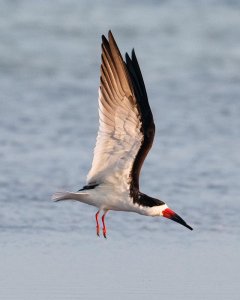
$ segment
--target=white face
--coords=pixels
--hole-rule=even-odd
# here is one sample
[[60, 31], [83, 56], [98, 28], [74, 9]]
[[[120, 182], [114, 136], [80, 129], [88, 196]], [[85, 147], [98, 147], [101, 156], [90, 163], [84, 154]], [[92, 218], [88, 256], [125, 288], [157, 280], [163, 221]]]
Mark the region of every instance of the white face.
[[163, 216], [163, 211], [167, 208], [169, 207], [165, 204], [163, 206], [162, 204], [159, 208], [159, 215], [162, 216]]
[[151, 207], [147, 209], [147, 215], [152, 216], [163, 216], [163, 211], [167, 208], [169, 207], [165, 204], [163, 205]]

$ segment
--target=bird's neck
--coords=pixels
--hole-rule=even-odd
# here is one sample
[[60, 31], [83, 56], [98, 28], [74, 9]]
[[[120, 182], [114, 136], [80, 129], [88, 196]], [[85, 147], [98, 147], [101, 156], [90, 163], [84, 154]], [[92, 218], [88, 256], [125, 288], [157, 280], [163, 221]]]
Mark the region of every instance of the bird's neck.
[[149, 196], [143, 193], [141, 193], [138, 189], [137, 191], [135, 190], [131, 195], [133, 199], [133, 202], [139, 204], [141, 206], [148, 207], [161, 206], [165, 204], [164, 202], [160, 200]]

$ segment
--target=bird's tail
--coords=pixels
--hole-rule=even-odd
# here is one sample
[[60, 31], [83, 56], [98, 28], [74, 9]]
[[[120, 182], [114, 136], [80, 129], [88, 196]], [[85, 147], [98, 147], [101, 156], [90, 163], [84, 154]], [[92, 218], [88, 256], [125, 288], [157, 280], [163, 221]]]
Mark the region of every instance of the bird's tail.
[[52, 200], [58, 202], [56, 201], [70, 200], [74, 200], [82, 202], [86, 202], [87, 204], [88, 193], [84, 192], [70, 192], [66, 191], [64, 192], [57, 192], [53, 194], [51, 198]]
[[51, 198], [52, 200], [58, 202], [56, 201], [68, 200], [72, 199], [72, 193], [70, 192], [57, 192], [53, 194]]

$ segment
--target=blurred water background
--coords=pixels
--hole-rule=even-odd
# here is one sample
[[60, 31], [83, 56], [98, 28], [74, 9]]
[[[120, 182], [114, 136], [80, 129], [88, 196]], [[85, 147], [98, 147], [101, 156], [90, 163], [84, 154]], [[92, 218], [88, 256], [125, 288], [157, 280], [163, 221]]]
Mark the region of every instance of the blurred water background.
[[[240, 291], [240, 240], [239, 203], [240, 195], [240, 2], [232, 0], [208, 1], [144, 1], [79, 1], [75, 0], [63, 1], [14, 1], [0, 0], [0, 286], [0, 299], [138, 299], [239, 299]], [[193, 233], [172, 221], [155, 218], [148, 218], [134, 214], [110, 212], [107, 217], [108, 240], [95, 237], [94, 208], [77, 203], [51, 203], [50, 198], [52, 193], [61, 189], [78, 190], [85, 182], [85, 177], [90, 167], [98, 125], [97, 98], [99, 78], [101, 34], [106, 34], [109, 29], [113, 31], [122, 53], [135, 48], [144, 77], [157, 129], [154, 145], [145, 163], [141, 178], [142, 191], [164, 200], [194, 228]]]

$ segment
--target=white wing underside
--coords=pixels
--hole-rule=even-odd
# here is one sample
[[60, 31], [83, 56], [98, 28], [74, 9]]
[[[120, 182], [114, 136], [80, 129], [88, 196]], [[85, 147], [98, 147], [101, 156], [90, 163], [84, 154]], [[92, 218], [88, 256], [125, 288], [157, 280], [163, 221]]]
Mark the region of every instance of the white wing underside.
[[93, 159], [92, 166], [87, 177], [87, 184], [102, 183], [112, 183], [120, 188], [123, 185], [125, 189], [129, 186], [131, 172], [135, 158], [140, 148], [144, 137], [141, 131], [141, 119], [139, 110], [135, 96], [134, 91], [127, 69], [114, 39], [111, 33], [109, 33], [109, 42], [103, 35], [102, 52], [102, 58], [99, 94], [99, 129]]
[[109, 104], [104, 97], [100, 88], [99, 91], [99, 129], [94, 154], [92, 165], [87, 177], [87, 183], [90, 184], [92, 183], [107, 182], [121, 185], [129, 182], [129, 177], [133, 164], [135, 158], [141, 145], [143, 139], [143, 135], [140, 130], [141, 124], [137, 106], [132, 104], [132, 97], [130, 102], [126, 95], [122, 97], [117, 97]]

